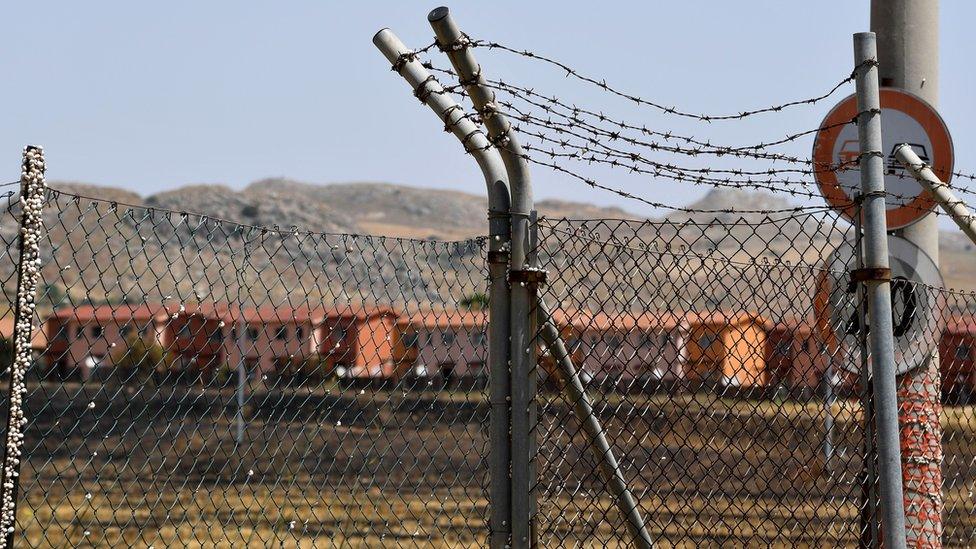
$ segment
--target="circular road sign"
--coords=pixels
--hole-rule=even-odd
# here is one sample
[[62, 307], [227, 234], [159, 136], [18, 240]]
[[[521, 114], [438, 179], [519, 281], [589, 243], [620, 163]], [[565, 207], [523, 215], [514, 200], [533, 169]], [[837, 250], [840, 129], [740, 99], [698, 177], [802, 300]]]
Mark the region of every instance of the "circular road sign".
[[[889, 236], [888, 241], [891, 273], [892, 319], [895, 344], [895, 365], [897, 374], [902, 374], [923, 364], [937, 346], [944, 328], [944, 319], [942, 315], [942, 293], [936, 290], [944, 285], [939, 269], [929, 256], [917, 246], [900, 237]], [[830, 256], [818, 284], [817, 307], [818, 324], [831, 353], [845, 370], [857, 373], [861, 367], [860, 339], [862, 329], [857, 305], [856, 286], [850, 284], [849, 270], [856, 268], [854, 242], [845, 240]], [[870, 330], [870, 320], [866, 329]]]
[[[882, 88], [880, 92], [882, 136], [884, 151], [885, 181], [888, 229], [898, 229], [914, 223], [934, 207], [934, 200], [901, 165], [894, 155], [894, 148], [907, 142], [944, 182], [948, 183], [951, 177], [954, 160], [953, 146], [947, 127], [935, 109], [919, 97], [899, 89]], [[827, 114], [815, 139], [813, 151], [813, 164], [816, 181], [826, 201], [849, 219], [853, 218], [855, 208], [852, 204], [854, 196], [860, 189], [860, 171], [857, 164], [859, 149], [857, 126], [851, 123], [857, 113], [856, 98], [852, 95], [842, 100]]]

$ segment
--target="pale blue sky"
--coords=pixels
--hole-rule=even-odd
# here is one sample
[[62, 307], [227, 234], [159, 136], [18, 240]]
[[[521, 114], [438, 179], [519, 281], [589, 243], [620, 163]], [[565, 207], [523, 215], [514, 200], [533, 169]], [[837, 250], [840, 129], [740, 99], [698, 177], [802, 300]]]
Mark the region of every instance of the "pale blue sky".
[[[292, 1], [288, 2], [196, 1], [173, 0], [165, 2], [7, 2], [0, 11], [4, 41], [0, 57], [5, 82], [0, 88], [0, 161], [10, 181], [17, 177], [21, 146], [30, 142], [45, 146], [50, 178], [121, 186], [146, 194], [190, 183], [221, 183], [238, 188], [262, 177], [283, 176], [311, 182], [377, 181], [484, 192], [475, 164], [459, 152], [458, 144], [414, 98], [370, 43], [375, 31], [389, 25], [412, 47], [432, 41], [425, 14], [437, 3]], [[548, 54], [639, 95], [690, 110], [723, 113], [817, 95], [851, 72], [851, 34], [868, 29], [868, 1], [742, 1], [734, 2], [507, 2], [456, 2], [450, 7], [467, 33]], [[740, 124], [695, 125], [629, 106], [564, 78], [562, 74], [509, 56], [478, 51], [487, 72], [513, 82], [524, 82], [591, 107], [728, 143], [751, 143], [816, 126], [834, 101]], [[966, 154], [976, 143], [973, 66], [975, 3], [965, 0], [942, 0], [941, 111], [954, 136], [958, 169], [976, 172], [976, 160]], [[650, 211], [543, 170], [536, 170], [537, 195], [621, 205], [639, 213]], [[600, 173], [622, 187], [661, 202], [684, 203], [701, 194], [704, 189]], [[806, 140], [787, 150], [808, 156], [811, 142]]]

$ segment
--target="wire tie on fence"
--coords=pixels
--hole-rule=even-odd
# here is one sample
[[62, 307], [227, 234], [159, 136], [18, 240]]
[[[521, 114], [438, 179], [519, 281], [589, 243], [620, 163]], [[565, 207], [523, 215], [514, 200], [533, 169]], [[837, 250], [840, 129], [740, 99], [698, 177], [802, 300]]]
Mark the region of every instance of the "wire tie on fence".
[[435, 39], [435, 43], [440, 51], [444, 53], [448, 53], [461, 51], [471, 46], [472, 42], [467, 35], [462, 34], [457, 40], [449, 44], [442, 44]]
[[511, 284], [523, 284], [527, 286], [537, 288], [545, 285], [547, 278], [547, 271], [543, 269], [529, 267], [525, 269], [515, 270], [510, 271], [508, 279]]
[[479, 148], [470, 149], [470, 151], [467, 146], [469, 140], [473, 138], [474, 136], [482, 134], [482, 131], [479, 129], [475, 129], [464, 136], [460, 141], [465, 151], [471, 153]]
[[406, 64], [416, 59], [418, 54], [414, 51], [406, 51], [408, 52], [401, 53], [394, 62], [391, 67], [392, 71], [399, 73]]
[[868, 198], [884, 198], [888, 196], [887, 192], [883, 190], [875, 190], [862, 194], [858, 194], [852, 201], [852, 205], [860, 205]]
[[851, 270], [849, 273], [850, 279], [848, 286], [848, 292], [852, 292], [858, 282], [891, 282], [891, 268], [870, 267]]
[[436, 79], [434, 75], [429, 75], [413, 91], [414, 96], [422, 103], [425, 104], [430, 95], [433, 93], [433, 89], [426, 85], [430, 82], [436, 82]]

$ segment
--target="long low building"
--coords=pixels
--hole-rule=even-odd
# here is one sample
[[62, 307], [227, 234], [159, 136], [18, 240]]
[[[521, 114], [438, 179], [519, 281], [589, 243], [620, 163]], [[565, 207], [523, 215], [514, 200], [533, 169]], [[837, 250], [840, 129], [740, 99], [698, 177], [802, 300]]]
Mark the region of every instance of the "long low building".
[[[269, 307], [239, 308], [224, 304], [119, 304], [89, 305], [59, 309], [46, 318], [33, 343], [50, 367], [63, 375], [84, 378], [118, 364], [135, 341], [157, 348], [166, 356], [166, 368], [179, 372], [206, 373], [242, 365], [251, 376], [306, 374], [396, 380], [410, 373], [416, 377], [483, 378], [487, 376], [487, 312], [445, 309], [404, 315], [388, 307], [343, 306], [325, 307]], [[654, 381], [675, 381], [745, 387], [780, 385], [814, 390], [827, 381], [835, 385], [854, 383], [853, 377], [840, 377], [844, 370], [807, 318], [787, 318], [774, 323], [744, 312], [672, 313], [665, 312], [619, 313], [555, 310], [552, 318], [584, 380], [638, 389]], [[976, 321], [959, 315], [950, 319], [940, 345], [944, 395], [951, 401], [969, 402], [976, 391]], [[543, 374], [554, 374], [556, 366], [548, 349], [540, 345], [540, 364]]]
[[242, 363], [251, 376], [299, 371], [312, 362], [315, 369], [328, 371], [339, 370], [349, 377], [396, 377], [401, 374], [394, 359], [396, 340], [396, 313], [391, 308], [348, 306], [328, 308], [235, 308], [224, 304], [140, 305], [86, 305], [57, 310], [45, 320], [40, 333], [40, 350], [48, 365], [66, 377], [77, 376], [86, 379], [95, 371], [115, 365], [135, 340], [160, 349], [167, 355], [168, 366], [178, 371], [210, 372], [222, 367], [235, 368]]

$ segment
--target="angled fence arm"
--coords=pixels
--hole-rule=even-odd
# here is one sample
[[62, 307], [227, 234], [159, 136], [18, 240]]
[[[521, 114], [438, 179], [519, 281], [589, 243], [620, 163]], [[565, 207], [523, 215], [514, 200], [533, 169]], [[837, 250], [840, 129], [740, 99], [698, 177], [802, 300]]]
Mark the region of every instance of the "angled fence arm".
[[448, 56], [457, 73], [460, 81], [488, 130], [490, 140], [498, 149], [507, 172], [511, 191], [511, 231], [512, 241], [510, 257], [511, 305], [511, 469], [512, 478], [511, 499], [511, 548], [520, 549], [536, 545], [537, 533], [536, 517], [537, 507], [536, 495], [537, 477], [535, 462], [537, 451], [536, 435], [537, 403], [536, 316], [532, 310], [538, 286], [531, 281], [536, 267], [532, 221], [534, 207], [527, 159], [506, 117], [498, 111], [493, 92], [487, 86], [481, 70], [468, 46], [468, 42], [455, 23], [446, 7], [439, 7], [429, 13], [428, 19], [437, 37], [438, 45]]
[[445, 124], [477, 162], [485, 178], [488, 196], [489, 241], [488, 248], [489, 292], [488, 349], [489, 402], [490, 406], [489, 429], [489, 485], [490, 523], [493, 547], [506, 545], [510, 536], [510, 490], [511, 486], [510, 465], [510, 388], [509, 369], [510, 293], [507, 279], [508, 265], [507, 252], [510, 246], [510, 196], [507, 175], [497, 151], [461, 107], [446, 94], [440, 85], [395, 35], [391, 30], [385, 28], [375, 35], [373, 42], [398, 72], [411, 86], [417, 95]]
[[538, 301], [537, 312], [541, 336], [553, 358], [562, 378], [564, 390], [573, 406], [574, 413], [591, 441], [592, 448], [602, 473], [607, 480], [621, 515], [625, 517], [629, 532], [636, 546], [645, 549], [653, 548], [653, 542], [646, 528], [636, 500], [628, 488], [625, 479], [608, 440], [583, 386], [568, 349], [563, 341], [544, 301], [540, 296]]
[[901, 144], [895, 150], [895, 156], [922, 186], [932, 194], [936, 201], [970, 239], [976, 244], [976, 218], [959, 198], [950, 190], [949, 186], [938, 178], [927, 164], [923, 162], [908, 144]]

